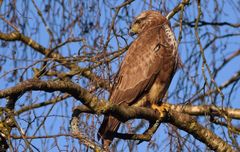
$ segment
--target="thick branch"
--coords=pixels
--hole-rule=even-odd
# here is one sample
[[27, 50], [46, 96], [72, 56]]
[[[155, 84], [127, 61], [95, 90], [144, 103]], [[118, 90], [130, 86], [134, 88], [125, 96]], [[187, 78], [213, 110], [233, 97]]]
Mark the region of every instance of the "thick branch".
[[123, 105], [106, 105], [106, 102], [101, 102], [99, 103], [97, 98], [93, 96], [86, 90], [82, 88], [78, 85], [71, 82], [65, 81], [50, 81], [32, 80], [28, 80], [13, 87], [5, 90], [0, 91], [0, 98], [7, 97], [13, 95], [21, 94], [27, 91], [34, 90], [43, 90], [47, 92], [59, 91], [67, 93], [71, 95], [75, 98], [79, 100], [85, 105], [90, 108], [89, 110], [93, 113], [99, 113], [107, 115], [112, 115], [121, 121], [124, 122], [128, 120], [137, 118], [144, 119], [151, 121], [155, 121], [159, 119], [163, 120], [163, 122], [168, 122], [189, 133], [207, 145], [213, 150], [220, 151], [230, 151], [231, 147], [219, 137], [218, 137], [212, 132], [206, 128], [197, 123], [193, 118], [188, 115], [171, 110], [170, 109], [168, 113], [164, 113], [163, 117], [160, 117], [159, 113], [149, 108], [129, 106]]
[[157, 121], [155, 120], [159, 119], [159, 113], [149, 108], [139, 107], [130, 106], [124, 105], [117, 105], [113, 104], [107, 105], [106, 102], [101, 102], [96, 106], [100, 107], [104, 107], [98, 109], [102, 109], [96, 112], [97, 111], [92, 110], [85, 106], [80, 106], [73, 108], [74, 114], [72, 115], [77, 116], [81, 113], [90, 113], [95, 114], [99, 113], [100, 114], [111, 115], [115, 117], [121, 121], [121, 122], [125, 122], [131, 119], [136, 119], [140, 118], [141, 119], [145, 119], [151, 121]]
[[17, 96], [22, 94], [28, 91], [43, 91], [50, 92], [59, 91], [65, 93], [67, 93], [71, 95], [78, 100], [79, 100], [85, 105], [92, 109], [95, 109], [96, 107], [97, 98], [92, 96], [89, 92], [78, 85], [72, 82], [68, 81], [60, 81], [62, 80], [56, 81], [44, 81], [36, 79], [31, 79], [18, 84], [16, 86], [3, 90], [0, 91], [0, 98], [3, 98], [11, 96]]
[[195, 138], [204, 143], [212, 150], [219, 152], [230, 152], [234, 151], [231, 146], [226, 143], [228, 142], [223, 141], [220, 137], [216, 136], [213, 132], [208, 129], [197, 123], [197, 121], [190, 116], [186, 114], [181, 113], [174, 111], [170, 110], [168, 114], [168, 122], [180, 129], [181, 129], [187, 132], [195, 137]]
[[[181, 113], [184, 113], [189, 115], [198, 116], [216, 116], [221, 117], [223, 116], [222, 113], [232, 119], [240, 119], [240, 109], [228, 108], [219, 108], [213, 105], [201, 105], [197, 106], [187, 105], [178, 105], [168, 104], [171, 110]], [[95, 114], [95, 112], [87, 107], [83, 105], [73, 108], [75, 109], [72, 110], [78, 113], [76, 114], [84, 113], [88, 113]], [[101, 107], [105, 106], [105, 102], [100, 102], [99, 101], [98, 106]]]
[[[183, 130], [194, 136], [195, 138], [204, 143], [211, 149], [220, 152], [228, 152], [233, 151], [231, 146], [229, 145], [223, 140], [211, 131], [208, 129], [197, 123], [197, 121], [190, 116], [170, 109], [168, 112], [164, 112], [162, 116], [160, 117], [159, 113], [149, 108], [144, 108], [122, 105], [109, 105], [106, 110], [101, 113], [106, 115], [110, 114], [119, 119], [119, 120], [124, 122], [128, 119], [142, 118], [153, 121], [159, 119], [163, 122], [170, 123], [178, 128]], [[148, 135], [141, 135], [127, 134], [125, 135], [120, 133], [116, 133], [116, 137], [124, 139], [145, 140], [149, 139]], [[94, 111], [89, 110], [85, 107], [81, 108], [86, 112], [94, 113]], [[79, 111], [76, 113], [80, 114], [79, 108], [76, 108], [74, 112]]]
[[[87, 106], [86, 108], [82, 107], [79, 110], [82, 112], [89, 112], [89, 109], [87, 107], [92, 108], [95, 112], [105, 108], [104, 107], [106, 102], [98, 102], [98, 101], [97, 97], [92, 96], [87, 90], [79, 86], [79, 85], [69, 81], [48, 81], [36, 80], [32, 79], [32, 80], [25, 81], [16, 85], [17, 86], [3, 90], [0, 91], [0, 98], [4, 98], [9, 96], [13, 96], [24, 93], [28, 91], [35, 90], [40, 90], [48, 92], [58, 91], [65, 92], [69, 94], [78, 100], [80, 100], [83, 104]], [[182, 105], [170, 105], [171, 109], [173, 109], [176, 111], [186, 113], [192, 115], [202, 115], [221, 116], [219, 112], [218, 111], [224, 112], [227, 116], [233, 119], [240, 119], [240, 110], [238, 109], [226, 108], [216, 108], [215, 106], [207, 105], [198, 106]], [[128, 119], [132, 117], [128, 112], [132, 110], [130, 109], [123, 109], [121, 110], [126, 112], [124, 113], [126, 114], [125, 119]], [[115, 106], [110, 104], [108, 108], [113, 110], [116, 109], [120, 109]], [[104, 111], [103, 109], [102, 113], [107, 114], [110, 112], [106, 110]], [[137, 110], [133, 110], [133, 112], [137, 112], [137, 111], [142, 108], [137, 108], [133, 107]], [[153, 119], [157, 119], [154, 116]], [[98, 108], [101, 107], [103, 108]]]
[[240, 109], [228, 108], [219, 108], [213, 105], [202, 105], [198, 106], [186, 105], [171, 105], [171, 109], [176, 111], [178, 112], [185, 113], [190, 115], [201, 116], [219, 116], [221, 117], [223, 113], [229, 117], [229, 118], [234, 119], [240, 119]]

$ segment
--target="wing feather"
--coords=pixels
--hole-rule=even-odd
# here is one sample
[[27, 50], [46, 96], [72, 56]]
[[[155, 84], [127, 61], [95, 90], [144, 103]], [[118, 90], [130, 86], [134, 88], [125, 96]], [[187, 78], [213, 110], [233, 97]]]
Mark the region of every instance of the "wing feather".
[[139, 96], [144, 92], [149, 90], [161, 69], [160, 66], [162, 63], [162, 56], [164, 48], [159, 45], [165, 43], [163, 38], [159, 35], [163, 34], [163, 30], [161, 28], [157, 28], [150, 33], [144, 33], [137, 38], [132, 44], [129, 49], [124, 60], [123, 61], [117, 76], [117, 82], [114, 87], [113, 91], [110, 98], [110, 101], [117, 104], [126, 103], [130, 105], [137, 101]]

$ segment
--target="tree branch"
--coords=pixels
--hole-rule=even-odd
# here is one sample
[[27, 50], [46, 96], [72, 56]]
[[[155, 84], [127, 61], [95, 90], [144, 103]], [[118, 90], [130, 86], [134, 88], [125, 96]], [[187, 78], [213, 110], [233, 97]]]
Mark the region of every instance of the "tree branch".
[[[161, 120], [161, 122], [170, 123], [178, 128], [187, 132], [195, 137], [195, 138], [204, 143], [212, 150], [220, 152], [228, 152], [233, 151], [232, 147], [229, 145], [222, 139], [213, 133], [213, 132], [199, 124], [197, 122], [193, 117], [189, 116], [189, 115], [178, 112], [171, 109], [167, 112], [163, 112], [163, 117], [160, 117], [159, 113], [149, 108], [138, 107], [122, 105], [109, 105], [105, 112], [103, 110], [102, 114], [108, 115], [112, 114], [111, 115], [115, 117], [119, 120], [123, 122], [130, 119], [141, 118], [148, 120], [154, 121], [154, 119], [157, 120]], [[149, 140], [149, 133], [148, 135], [124, 134], [120, 133], [116, 133], [115, 137], [123, 139], [142, 140]], [[94, 113], [94, 111], [89, 110], [88, 111], [86, 107], [82, 107], [82, 109], [86, 112]], [[73, 115], [75, 114], [80, 114], [79, 108], [75, 108], [75, 112]]]
[[[38, 136], [25, 136], [26, 139], [41, 139], [54, 138], [63, 137], [61, 136], [66, 137], [73, 137], [78, 139], [79, 140], [85, 145], [90, 148], [95, 152], [105, 152], [105, 150], [104, 150], [98, 145], [93, 141], [86, 137], [81, 133], [77, 134], [60, 134], [54, 135]], [[22, 139], [22, 137], [20, 136], [12, 135], [14, 136], [10, 136], [14, 139]]]
[[222, 113], [223, 113], [229, 117], [229, 118], [234, 119], [240, 119], [240, 109], [228, 108], [219, 108], [213, 105], [201, 105], [197, 106], [187, 105], [170, 105], [171, 109], [176, 111], [179, 112], [191, 115], [200, 116], [217, 116], [222, 117]]
[[203, 127], [202, 125], [198, 124], [196, 120], [192, 117], [186, 114], [181, 113], [174, 111], [170, 110], [168, 114], [168, 122], [180, 129], [185, 131], [194, 136], [195, 138], [204, 143], [212, 150], [219, 152], [230, 152], [234, 151], [231, 146], [226, 143], [228, 142], [223, 141], [223, 140], [208, 129]]
[[[240, 24], [235, 23], [237, 24], [235, 24], [227, 22], [213, 22], [203, 21], [199, 21], [198, 27], [209, 25], [214, 26], [229, 26], [235, 28], [239, 28], [240, 26]], [[190, 26], [191, 27], [195, 27], [195, 25], [196, 21], [192, 21], [188, 22], [184, 21], [183, 23], [186, 25]]]
[[97, 98], [92, 96], [89, 92], [78, 85], [72, 82], [68, 81], [63, 81], [59, 80], [55, 81], [48, 80], [50, 81], [44, 81], [36, 79], [31, 79], [26, 81], [25, 81], [16, 85], [16, 86], [3, 90], [0, 91], [0, 98], [10, 97], [14, 96], [18, 96], [28, 91], [42, 91], [51, 92], [58, 91], [72, 95], [75, 99], [79, 100], [85, 105], [92, 109], [96, 109]]
[[[194, 116], [214, 116], [223, 117], [222, 113], [223, 113], [232, 119], [240, 119], [240, 109], [228, 108], [219, 108], [213, 105], [201, 105], [197, 106], [187, 105], [172, 105], [174, 104], [164, 103], [167, 104], [170, 108], [172, 110], [181, 113], [183, 113]], [[94, 114], [96, 113], [84, 105], [83, 105], [72, 108], [74, 109], [72, 110], [77, 113], [75, 114], [78, 115], [81, 113], [89, 113]], [[106, 106], [104, 102], [99, 102], [98, 105], [100, 107]]]
[[48, 49], [44, 47], [35, 41], [28, 37], [18, 32], [12, 32], [8, 34], [7, 34], [0, 32], [0, 38], [1, 40], [10, 41], [20, 41], [29, 46], [38, 52], [48, 57], [53, 58], [58, 62], [72, 71], [74, 71], [82, 75], [92, 81], [96, 83], [94, 84], [107, 90], [108, 90], [109, 86], [109, 85], [108, 81], [106, 81], [93, 73], [91, 71], [80, 67], [74, 63], [69, 61], [61, 55], [58, 53], [54, 52], [50, 49]]
[[[124, 122], [131, 119], [145, 119], [149, 121], [153, 121], [160, 120], [163, 122], [168, 122], [185, 131], [191, 134], [198, 139], [210, 147], [212, 150], [221, 151], [231, 150], [231, 146], [229, 145], [219, 137], [218, 137], [212, 132], [206, 128], [205, 128], [199, 124], [190, 116], [170, 109], [168, 112], [164, 112], [163, 117], [160, 117], [159, 113], [149, 108], [142, 107], [128, 106], [124, 105], [106, 104], [108, 102], [99, 102], [97, 98], [93, 96], [86, 90], [82, 88], [78, 85], [68, 81], [49, 81], [33, 80], [29, 80], [19, 84], [14, 87], [0, 91], [0, 98], [2, 98], [14, 95], [25, 93], [26, 91], [37, 90], [43, 90], [47, 92], [59, 91], [67, 93], [71, 95], [78, 100], [88, 107], [85, 107], [85, 113], [88, 109], [89, 112], [98, 114], [111, 115], [115, 117], [121, 121]], [[78, 115], [83, 111], [76, 111]]]
[[177, 13], [184, 7], [189, 4], [190, 0], [184, 0], [179, 4], [170, 12], [169, 11], [168, 15], [165, 17], [169, 20]]

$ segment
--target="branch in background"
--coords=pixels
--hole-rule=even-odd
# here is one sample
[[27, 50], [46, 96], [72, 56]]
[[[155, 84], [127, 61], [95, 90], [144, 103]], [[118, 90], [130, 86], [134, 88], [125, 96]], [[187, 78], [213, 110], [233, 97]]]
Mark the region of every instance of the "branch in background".
[[197, 16], [195, 27], [194, 26], [196, 41], [197, 39], [197, 44], [199, 45], [200, 53], [203, 61], [202, 62], [202, 68], [201, 68], [203, 76], [205, 83], [209, 90], [211, 89], [209, 83], [208, 84], [208, 79], [206, 74], [205, 71], [205, 66], [210, 77], [210, 80], [213, 84], [216, 90], [220, 95], [222, 99], [222, 104], [224, 100], [224, 95], [219, 87], [216, 82], [214, 78], [211, 70], [208, 64], [207, 65], [207, 60], [205, 56], [204, 49], [201, 42], [199, 35], [198, 23], [200, 19], [200, 18], [202, 15], [201, 5], [201, 1], [199, 0], [197, 0], [198, 15]]
[[[61, 136], [66, 137], [72, 137], [76, 138], [85, 145], [90, 148], [95, 152], [105, 152], [105, 150], [104, 150], [98, 145], [93, 141], [86, 137], [81, 133], [77, 133], [79, 134], [60, 134], [54, 135], [38, 136], [25, 136], [26, 139], [41, 139], [54, 138], [63, 137]], [[22, 139], [22, 137], [20, 136], [11, 135], [13, 136], [10, 136], [14, 139]]]
[[215, 118], [211, 118], [210, 121], [218, 125], [225, 126], [223, 127], [229, 128], [227, 129], [236, 134], [239, 134], [240, 132], [240, 128], [236, 128], [238, 127], [231, 125], [233, 124], [229, 124], [225, 122], [221, 121], [220, 120]]
[[214, 75], [216, 78], [216, 76], [221, 69], [225, 66], [228, 64], [226, 63], [230, 63], [228, 62], [233, 61], [231, 60], [239, 56], [240, 54], [240, 49], [236, 51], [222, 61], [224, 62], [214, 71]]
[[[235, 24], [227, 22], [211, 22], [203, 21], [199, 21], [198, 27], [209, 25], [214, 26], [229, 26], [235, 28], [239, 28], [240, 26], [240, 24]], [[190, 26], [191, 27], [195, 27], [195, 25], [196, 21], [191, 21], [189, 22], [183, 21], [183, 24], [186, 25]]]
[[115, 31], [115, 22], [119, 12], [120, 11], [122, 7], [126, 6], [132, 3], [134, 0], [126, 0], [128, 1], [124, 2], [120, 5], [115, 8], [115, 13], [112, 19], [110, 27], [107, 35], [107, 39], [103, 47], [103, 52], [105, 52], [110, 41], [111, 32], [112, 30]]
[[211, 131], [209, 129], [205, 128], [201, 125], [194, 119], [190, 116], [186, 114], [181, 113], [174, 111], [170, 110], [168, 114], [168, 122], [180, 129], [186, 131], [200, 141], [204, 143], [212, 150], [219, 152], [230, 152], [234, 151], [231, 146], [226, 143], [228, 142], [223, 141], [221, 138], [216, 135]]
[[[109, 58], [102, 60], [100, 59], [105, 57], [103, 55], [95, 56], [89, 60], [85, 60], [82, 58], [81, 57], [81, 61], [86, 61], [90, 62], [95, 63], [88, 68], [75, 69], [68, 71], [70, 72], [65, 72], [61, 73], [56, 71], [47, 71], [45, 74], [45, 75], [50, 76], [56, 76], [60, 79], [63, 80], [66, 78], [72, 77], [72, 76], [81, 74], [85, 72], [90, 71], [96, 68], [105, 63], [109, 63], [113, 61], [115, 59], [120, 56], [124, 53], [126, 52], [130, 45], [127, 45], [127, 46], [114, 52], [109, 54]], [[80, 58], [75, 58], [77, 59], [73, 59], [72, 61], [78, 60]], [[98, 88], [98, 86], [96, 86], [92, 88]], [[39, 71], [38, 68], [37, 71]], [[97, 80], [96, 78], [95, 82]], [[112, 86], [109, 84], [108, 84], [108, 85]], [[108, 89], [109, 91], [109, 88]]]
[[54, 38], [53, 33], [50, 28], [47, 24], [46, 20], [44, 18], [42, 13], [38, 7], [34, 0], [32, 0], [32, 2], [34, 6], [37, 11], [38, 15], [41, 19], [41, 20], [43, 23], [45, 27], [47, 32], [48, 32], [50, 39], [49, 43], [51, 46], [51, 42], [52, 43]]
[[[221, 85], [219, 87], [220, 91], [221, 90], [227, 87], [231, 84], [235, 82], [240, 80], [240, 71], [237, 71], [239, 72], [235, 72], [237, 73], [235, 74], [228, 80]], [[217, 91], [216, 87], [215, 89], [210, 90], [206, 92], [203, 94], [201, 94], [196, 97], [192, 99], [190, 99], [190, 101], [191, 103], [198, 100], [210, 95], [217, 92]]]
[[[0, 18], [11, 27], [16, 31], [19, 32], [19, 29], [13, 24], [7, 20], [1, 15], [0, 14]], [[0, 2], [0, 8], [1, 6], [1, 0]]]
[[14, 111], [14, 115], [20, 115], [20, 114], [25, 112], [31, 110], [42, 107], [44, 107], [51, 104], [55, 104], [66, 99], [70, 97], [70, 95], [68, 94], [64, 94], [66, 95], [59, 96], [55, 98], [51, 99], [50, 100], [35, 104], [32, 104], [28, 106], [23, 107], [19, 110], [15, 112]]
[[184, 0], [179, 4], [170, 12], [169, 11], [168, 15], [165, 17], [169, 20], [177, 13], [181, 10], [182, 10], [182, 8], [189, 4], [190, 0]]
[[50, 55], [49, 56], [50, 58], [54, 58], [56, 61], [60, 63], [67, 68], [73, 71], [81, 71], [81, 75], [82, 75], [90, 80], [94, 82], [94, 83], [97, 87], [101, 87], [107, 90], [109, 89], [109, 82], [101, 78], [90, 71], [85, 69], [84, 71], [81, 67], [80, 67], [74, 63], [71, 62], [67, 60], [63, 56], [56, 52], [52, 52], [52, 51], [44, 47], [35, 41], [28, 37], [18, 32], [12, 32], [8, 34], [7, 34], [0, 32], [0, 38], [1, 40], [10, 41], [20, 41], [29, 46], [38, 52], [46, 56]]
[[238, 36], [236, 37], [240, 36], [240, 33], [235, 33], [237, 32], [228, 34], [220, 35], [215, 35], [214, 33], [213, 38], [214, 39], [209, 40], [205, 45], [203, 48], [205, 50], [218, 39], [222, 39], [230, 37], [233, 37]]

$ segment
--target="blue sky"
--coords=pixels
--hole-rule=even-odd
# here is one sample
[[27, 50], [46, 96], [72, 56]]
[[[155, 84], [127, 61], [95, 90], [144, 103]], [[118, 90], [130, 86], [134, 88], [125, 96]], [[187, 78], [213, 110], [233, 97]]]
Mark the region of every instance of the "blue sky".
[[[59, 129], [63, 133], [68, 133], [69, 120], [71, 119], [71, 110], [74, 105], [79, 105], [79, 102], [74, 100], [75, 99], [71, 98], [55, 105], [50, 115], [58, 115], [57, 119], [50, 118], [46, 120], [45, 126], [37, 135], [49, 134], [50, 135], [59, 133]], [[203, 10], [202, 20], [207, 21], [212, 21], [236, 23], [240, 23], [239, 11], [234, 8], [231, 3], [224, 1], [219, 3], [223, 11], [221, 17], [217, 18], [214, 11], [215, 7], [214, 0], [207, 3], [203, 2], [202, 6]], [[45, 28], [41, 22], [36, 22], [33, 18], [38, 17], [35, 9], [31, 3], [29, 3], [29, 11], [26, 18], [22, 18], [29, 21], [28, 30], [23, 31], [25, 35], [29, 36], [45, 47], [48, 47], [49, 37]], [[8, 66], [8, 70], [25, 66], [39, 59], [43, 58], [43, 56], [36, 53], [28, 47], [22, 47], [20, 42], [17, 45], [6, 48], [0, 48], [0, 54], [12, 57], [12, 51], [16, 51], [16, 57], [19, 58], [25, 55], [29, 62], [14, 62], [10, 60], [3, 66]], [[96, 22], [98, 19], [103, 30], [97, 31], [91, 31], [91, 34], [87, 35], [86, 38], [89, 44], [94, 43], [90, 40], [96, 35], [106, 35], [108, 31], [106, 30], [115, 12], [107, 7], [103, 7], [103, 3], [99, 3], [99, 10], [101, 14], [101, 17], [89, 18], [89, 21]], [[219, 60], [239, 49], [240, 36], [233, 36], [235, 37], [221, 39], [215, 43], [217, 45], [221, 45], [220, 51], [218, 51], [216, 56]], [[190, 42], [196, 42], [195, 35], [184, 34], [179, 48], [179, 52], [184, 63], [191, 51], [199, 52], [199, 47]], [[220, 72], [215, 80], [218, 85], [220, 85], [230, 78], [235, 73], [240, 69], [239, 57], [233, 60]], [[227, 26], [222, 27], [218, 30], [214, 29], [218, 27], [207, 26], [207, 27], [199, 27], [199, 34], [204, 37], [201, 40], [203, 47], [210, 40], [202, 35], [207, 32], [218, 35], [222, 35], [232, 33], [240, 33], [239, 29], [234, 28]], [[41, 92], [31, 92], [33, 93], [28, 93], [19, 99], [18, 105], [26, 105], [41, 102], [52, 97], [53, 95], [57, 96], [59, 93], [49, 93], [46, 95]], [[167, 151], [169, 150], [167, 146], [169, 144], [168, 135], [167, 124], [163, 124], [152, 138], [159, 138], [157, 143], [160, 143], [158, 151]], [[150, 7], [142, 1], [137, 0], [128, 7], [130, 16], [134, 17], [144, 10], [148, 10]], [[77, 54], [79, 49], [82, 45], [82, 43], [71, 43], [66, 46], [61, 48], [60, 52], [65, 56], [72, 56]], [[185, 8], [184, 18], [188, 18], [188, 21], [194, 21], [197, 15], [197, 11], [196, 2], [194, 1], [190, 6]], [[166, 11], [157, 1], [153, 1], [153, 10], [159, 10], [165, 14], [166, 14], [174, 8], [179, 1], [168, 1]], [[52, 106], [47, 106], [47, 107], [36, 110], [29, 115], [26, 113], [22, 114], [21, 117], [29, 117], [29, 121], [34, 117], [40, 117], [46, 115], [51, 107]], [[189, 96], [184, 96], [184, 92], [180, 93], [178, 97], [169, 98], [170, 103], [183, 103], [197, 91], [185, 89], [189, 92]], [[116, 23], [116, 29], [118, 33], [122, 29], [126, 34], [132, 19], [130, 17], [126, 22], [117, 18]], [[73, 140], [68, 137], [60, 137], [58, 142], [62, 149], [67, 148], [66, 146], [70, 143], [68, 148], [73, 145], [79, 148], [77, 139], [67, 143], [65, 141]], [[57, 147], [55, 146], [53, 140], [48, 139], [46, 140], [33, 140], [33, 144], [38, 147], [37, 145], [45, 142], [49, 143], [49, 147], [45, 147], [45, 150], [52, 151], [57, 151]], [[175, 76], [170, 87], [169, 94], [174, 92], [181, 76], [186, 75], [183, 70], [179, 70]], [[179, 14], [176, 14], [170, 21], [176, 36], [177, 37], [179, 33], [179, 27], [174, 25], [178, 24]], [[236, 90], [235, 97], [231, 97], [231, 106], [235, 108], [239, 108], [240, 90]], [[211, 64], [211, 60], [213, 57], [213, 46], [211, 46], [205, 50], [205, 55], [209, 64]], [[1, 90], [7, 88], [16, 84], [18, 82], [8, 83], [6, 81], [6, 77], [1, 77], [2, 84], [0, 86]], [[18, 16], [23, 17], [20, 15], [25, 9], [23, 3], [17, 1]], [[30, 128], [29, 136], [33, 133], [34, 129], [31, 128], [37, 127], [43, 118], [39, 118]], [[115, 38], [110, 41], [111, 48], [110, 51], [118, 50]], [[75, 27], [72, 35], [76, 37], [81, 36], [79, 30], [82, 27]], [[63, 18], [56, 18], [55, 21], [49, 20], [48, 24], [61, 24]], [[149, 143], [145, 142], [138, 146], [138, 150], [145, 151]], [[199, 74], [197, 80], [201, 80], [200, 85], [204, 85], [201, 71], [201, 67], [198, 68]], [[36, 27], [40, 29], [39, 34], [32, 36], [32, 30]], [[28, 127], [26, 122], [19, 119], [20, 125], [25, 129]], [[129, 44], [134, 39], [125, 34], [124, 36]], [[113, 6], [118, 6], [123, 1], [111, 1]], [[41, 1], [36, 1], [39, 8], [43, 9], [44, 5]], [[194, 32], [194, 29], [186, 26], [182, 28], [189, 28], [188, 32], [190, 33]], [[192, 68], [192, 73], [189, 73], [189, 77], [193, 77], [195, 73], [194, 68]], [[32, 73], [29, 69], [28, 74], [25, 78], [31, 78]], [[5, 105], [6, 101], [1, 99], [0, 106]], [[126, 45], [124, 41], [120, 40], [122, 48]], [[227, 93], [232, 88], [227, 88], [222, 92]], [[126, 143], [121, 143], [118, 148], [126, 146]], [[116, 65], [112, 65], [113, 71], [117, 71]], [[1, 13], [5, 12], [7, 8], [1, 8]], [[2, 29], [4, 23], [0, 20], [0, 26]], [[100, 121], [100, 118], [94, 117], [94, 121]], [[109, 22], [104, 22], [106, 18], [110, 19]], [[0, 75], [3, 75], [5, 71], [2, 70]], [[124, 14], [124, 10], [121, 10], [120, 14]], [[85, 12], [86, 16], [92, 12]], [[222, 61], [220, 61], [215, 64], [220, 65]], [[202, 147], [201, 142], [195, 143], [198, 144]], [[96, 130], [99, 126], [93, 126]], [[114, 62], [118, 63], [121, 61], [117, 60]], [[183, 131], [181, 135], [186, 135]], [[50, 19], [55, 18], [52, 15]], [[79, 84], [84, 85], [82, 81]], [[205, 103], [209, 105], [210, 101]], [[87, 119], [87, 117], [83, 117], [82, 119]], [[30, 96], [33, 100], [29, 100]], [[216, 100], [220, 100], [219, 96]], [[89, 1], [89, 6], [91, 2]], [[222, 44], [227, 44], [226, 46]], [[36, 65], [37, 67], [41, 65]]]

